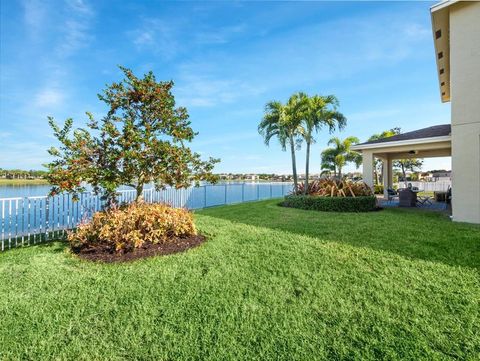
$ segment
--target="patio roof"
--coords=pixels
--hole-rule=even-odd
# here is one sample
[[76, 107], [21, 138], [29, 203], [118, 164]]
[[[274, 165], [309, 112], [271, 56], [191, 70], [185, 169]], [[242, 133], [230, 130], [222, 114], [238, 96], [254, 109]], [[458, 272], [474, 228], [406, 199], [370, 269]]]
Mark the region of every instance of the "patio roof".
[[370, 151], [381, 156], [386, 155], [395, 159], [412, 158], [451, 156], [451, 124], [443, 124], [417, 130], [400, 134], [390, 137], [376, 140], [355, 145], [351, 147], [352, 150], [361, 151]]

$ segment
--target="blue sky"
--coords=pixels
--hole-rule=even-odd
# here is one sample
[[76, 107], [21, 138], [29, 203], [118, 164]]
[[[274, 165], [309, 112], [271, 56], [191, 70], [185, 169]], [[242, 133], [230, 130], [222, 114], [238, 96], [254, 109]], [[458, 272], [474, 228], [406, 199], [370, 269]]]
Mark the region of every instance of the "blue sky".
[[[292, 92], [303, 91], [312, 94], [335, 94], [341, 102], [340, 110], [347, 116], [348, 126], [339, 137], [354, 135], [364, 141], [372, 134], [398, 125], [405, 131], [450, 122], [450, 105], [440, 103], [429, 11], [432, 2], [217, 2], [104, 1], [82, 0], [60, 1], [39, 0], [11, 1], [1, 1], [0, 108], [0, 167], [38, 168], [49, 159], [45, 150], [55, 143], [45, 117], [52, 114], [59, 122], [71, 116], [80, 127], [85, 121], [84, 111], [90, 111], [100, 118], [106, 109], [95, 96], [106, 84], [120, 79], [119, 64], [129, 67], [137, 73], [153, 70], [159, 80], [174, 80], [177, 103], [188, 108], [193, 126], [199, 133], [191, 148], [206, 156], [220, 157], [223, 161], [215, 169], [219, 172], [290, 173], [290, 157], [274, 142], [267, 149], [257, 131], [265, 103], [273, 99], [285, 101]], [[323, 131], [312, 149], [311, 171], [319, 173], [320, 153], [331, 136]], [[450, 168], [450, 158], [425, 160], [424, 169]], [[303, 150], [299, 152], [298, 166], [303, 170]]]

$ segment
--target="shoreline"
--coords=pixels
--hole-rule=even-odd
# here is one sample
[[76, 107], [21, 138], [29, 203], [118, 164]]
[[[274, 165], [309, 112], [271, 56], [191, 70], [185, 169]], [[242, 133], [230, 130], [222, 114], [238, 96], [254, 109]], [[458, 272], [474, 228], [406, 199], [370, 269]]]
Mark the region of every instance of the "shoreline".
[[4, 186], [27, 185], [47, 185], [49, 184], [47, 180], [43, 179], [12, 179], [0, 178], [0, 186]]

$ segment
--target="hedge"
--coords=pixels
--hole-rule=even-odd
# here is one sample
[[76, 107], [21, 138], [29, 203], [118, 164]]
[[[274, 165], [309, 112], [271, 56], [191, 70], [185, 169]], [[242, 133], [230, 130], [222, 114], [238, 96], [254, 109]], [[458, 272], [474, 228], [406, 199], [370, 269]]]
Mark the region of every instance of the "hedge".
[[290, 195], [285, 197], [285, 199], [281, 204], [282, 206], [309, 210], [332, 212], [366, 212], [375, 210], [377, 208], [376, 203], [376, 196], [344, 197], [328, 197], [297, 195]]

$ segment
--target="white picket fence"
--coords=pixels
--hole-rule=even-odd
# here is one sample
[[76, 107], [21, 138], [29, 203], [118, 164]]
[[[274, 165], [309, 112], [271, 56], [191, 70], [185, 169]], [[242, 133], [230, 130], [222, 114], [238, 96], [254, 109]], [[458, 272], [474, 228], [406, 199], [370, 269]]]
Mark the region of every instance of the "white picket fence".
[[[89, 219], [94, 213], [104, 208], [104, 204], [98, 195], [90, 192], [80, 194], [79, 201], [73, 201], [72, 196], [67, 194], [60, 194], [53, 197], [44, 196], [26, 197], [0, 198], [0, 251], [12, 248], [57, 239], [64, 237], [66, 230], [74, 228], [83, 220]], [[182, 189], [167, 188], [163, 190], [147, 189], [143, 192], [144, 201], [151, 203], [167, 203], [174, 207], [179, 207], [191, 209], [198, 209], [221, 205], [231, 204], [273, 198], [282, 197], [291, 192], [292, 188], [292, 183], [223, 183], [225, 184], [207, 185]], [[123, 190], [118, 192], [118, 203], [131, 203], [135, 198], [135, 190]]]
[[[407, 184], [412, 184], [412, 187], [416, 187], [421, 190], [428, 192], [443, 191], [447, 191], [451, 185], [451, 181], [445, 181], [429, 182], [415, 181], [407, 182]], [[395, 185], [399, 188], [403, 188], [405, 187], [405, 183], [404, 182], [400, 182]]]

